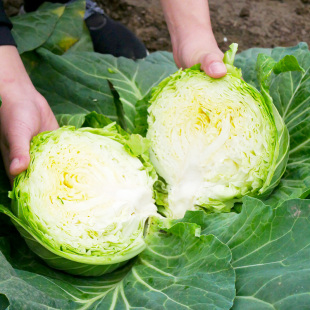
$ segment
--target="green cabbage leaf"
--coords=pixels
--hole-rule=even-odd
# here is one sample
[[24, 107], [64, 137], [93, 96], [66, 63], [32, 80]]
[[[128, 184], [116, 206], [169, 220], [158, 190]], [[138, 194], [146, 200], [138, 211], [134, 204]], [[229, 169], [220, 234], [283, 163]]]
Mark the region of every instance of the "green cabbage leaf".
[[310, 264], [309, 260], [310, 250], [310, 228], [309, 223], [310, 217], [309, 200], [295, 199], [285, 201], [276, 208], [266, 205], [256, 198], [246, 197], [243, 200], [243, 206], [240, 214], [234, 213], [210, 214], [200, 211], [189, 211], [182, 221], [199, 223], [202, 234], [212, 234], [216, 236], [223, 242], [228, 245], [232, 252], [232, 264], [236, 272], [236, 297], [232, 309], [292, 309], [298, 307], [305, 310], [310, 302], [309, 292], [310, 288]]

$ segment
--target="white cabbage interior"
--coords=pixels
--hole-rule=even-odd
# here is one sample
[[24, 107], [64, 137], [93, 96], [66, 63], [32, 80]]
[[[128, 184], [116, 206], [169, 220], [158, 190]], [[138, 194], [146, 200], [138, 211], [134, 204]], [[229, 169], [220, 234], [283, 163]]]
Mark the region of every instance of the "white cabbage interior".
[[139, 159], [131, 156], [125, 151], [123, 145], [106, 137], [85, 132], [64, 131], [57, 138], [56, 143], [51, 139], [41, 148], [42, 152], [39, 156], [35, 156], [32, 170], [24, 183], [25, 189], [29, 185], [30, 198], [29, 205], [41, 224], [47, 232], [62, 248], [66, 247], [83, 254], [99, 253], [112, 254], [140, 242], [143, 237], [143, 225], [148, 216], [157, 214], [152, 195], [153, 181], [148, 175]]
[[195, 205], [216, 205], [221, 202], [240, 197], [251, 191], [258, 190], [264, 183], [273, 155], [270, 141], [274, 139], [272, 126], [253, 97], [247, 92], [242, 90], [237, 79], [229, 81], [233, 78], [228, 76], [224, 79], [214, 80], [207, 77], [193, 76], [189, 78], [177, 79], [172, 86], [166, 86], [149, 108], [149, 128], [147, 137], [152, 141], [151, 159], [158, 173], [165, 179], [169, 186], [168, 202], [172, 217], [177, 218], [183, 217], [186, 211], [195, 209]]

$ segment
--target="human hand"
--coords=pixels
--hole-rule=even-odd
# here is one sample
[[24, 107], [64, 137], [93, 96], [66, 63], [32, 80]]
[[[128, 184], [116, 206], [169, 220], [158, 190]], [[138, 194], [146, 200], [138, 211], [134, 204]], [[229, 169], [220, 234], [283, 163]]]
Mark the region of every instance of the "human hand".
[[209, 76], [215, 78], [219, 78], [226, 75], [227, 71], [226, 67], [223, 62], [223, 57], [224, 55], [220, 49], [219, 49], [212, 32], [207, 29], [201, 29], [200, 30], [198, 26], [197, 29], [188, 34], [176, 39], [174, 44], [173, 53], [175, 61], [178, 67], [187, 68], [199, 63], [201, 64], [201, 69], [206, 72]]
[[2, 101], [2, 105], [0, 109], [0, 146], [6, 171], [12, 183], [14, 176], [27, 169], [30, 159], [29, 153], [30, 141], [32, 137], [40, 132], [48, 130], [53, 130], [58, 128], [57, 122], [47, 102], [41, 94], [36, 91], [29, 78], [14, 46], [7, 46], [7, 50], [0, 46], [0, 63], [1, 61], [1, 53], [5, 53], [6, 58], [10, 55], [9, 59], [3, 65], [0, 77], [0, 93]]
[[187, 68], [199, 63], [201, 64], [201, 69], [205, 71], [208, 75], [214, 78], [218, 78], [223, 76], [228, 72], [222, 60], [223, 58], [223, 54], [218, 47], [212, 29], [209, 13], [208, 0], [161, 0], [161, 2], [171, 38], [173, 49], [173, 53], [176, 64], [180, 67]]

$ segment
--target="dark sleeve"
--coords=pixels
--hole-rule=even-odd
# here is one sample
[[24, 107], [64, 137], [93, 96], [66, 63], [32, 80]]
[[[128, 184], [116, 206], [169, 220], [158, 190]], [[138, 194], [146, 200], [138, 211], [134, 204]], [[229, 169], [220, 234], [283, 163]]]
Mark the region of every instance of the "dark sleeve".
[[5, 12], [4, 9], [2, 0], [0, 0], [0, 45], [15, 45], [16, 47], [16, 44], [11, 33], [11, 31], [12, 25]]

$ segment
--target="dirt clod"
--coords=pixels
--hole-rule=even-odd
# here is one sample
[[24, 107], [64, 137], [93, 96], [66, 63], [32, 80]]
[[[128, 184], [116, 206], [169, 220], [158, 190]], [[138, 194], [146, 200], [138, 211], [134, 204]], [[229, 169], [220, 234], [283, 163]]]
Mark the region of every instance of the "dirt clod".
[[243, 7], [240, 12], [239, 15], [241, 17], [246, 18], [244, 17], [249, 17], [250, 15], [250, 9], [247, 7]]

